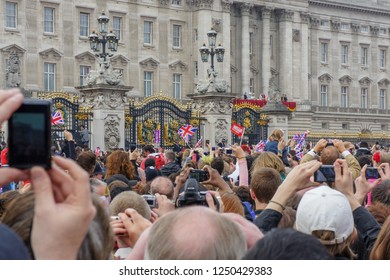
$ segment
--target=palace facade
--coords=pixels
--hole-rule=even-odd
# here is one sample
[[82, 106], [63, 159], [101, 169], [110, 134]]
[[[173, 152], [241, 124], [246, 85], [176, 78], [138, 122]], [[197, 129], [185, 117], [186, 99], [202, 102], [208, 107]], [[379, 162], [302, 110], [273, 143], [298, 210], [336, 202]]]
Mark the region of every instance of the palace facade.
[[[95, 69], [96, 58], [89, 44], [89, 34], [98, 28], [97, 18], [103, 10], [110, 19], [109, 26], [119, 38], [118, 51], [111, 57], [113, 67], [122, 73], [125, 85], [133, 87], [130, 96], [146, 97], [161, 91], [176, 99], [189, 100], [188, 95], [194, 94], [198, 80], [206, 77], [210, 63], [202, 63], [198, 50], [207, 40], [207, 32], [212, 28], [218, 32], [217, 40], [225, 49], [225, 61], [214, 63], [219, 76], [227, 81], [232, 95], [241, 96], [245, 93], [253, 93], [257, 99], [261, 94], [286, 94], [288, 101], [297, 101], [297, 110], [292, 114], [289, 124], [289, 131], [300, 131], [308, 129], [319, 132], [388, 133], [389, 129], [390, 13], [390, 0], [334, 0], [330, 1], [310, 0], [239, 1], [227, 0], [87, 0], [83, 1], [69, 0], [1, 0], [2, 19], [0, 23], [0, 76], [4, 87], [17, 83], [26, 90], [77, 92], [76, 87], [82, 85], [89, 71]], [[16, 74], [12, 69], [16, 53], [18, 61]]]

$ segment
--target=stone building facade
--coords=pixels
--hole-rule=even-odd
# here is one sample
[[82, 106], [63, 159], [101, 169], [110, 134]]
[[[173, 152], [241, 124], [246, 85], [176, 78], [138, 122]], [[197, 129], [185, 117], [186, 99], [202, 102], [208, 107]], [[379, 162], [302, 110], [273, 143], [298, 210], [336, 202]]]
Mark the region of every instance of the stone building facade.
[[212, 26], [218, 33], [217, 41], [226, 49], [224, 62], [215, 64], [218, 75], [227, 81], [230, 87], [228, 91], [237, 96], [252, 92], [258, 97], [261, 93], [272, 94], [279, 93], [286, 94], [290, 101], [296, 101], [298, 105], [289, 122], [289, 130], [336, 131], [361, 131], [379, 133], [389, 131], [388, 119], [390, 103], [389, 99], [390, 0], [334, 0], [330, 1], [312, 0], [235, 1], [231, 0], [87, 0], [83, 1], [37, 0], [7, 0], [0, 3], [4, 18], [0, 21], [0, 74], [4, 87], [9, 85], [9, 69], [11, 54], [18, 56], [20, 70], [15, 79], [24, 89], [36, 91], [57, 91], [76, 92], [76, 87], [81, 85], [88, 71], [95, 68], [96, 58], [89, 46], [88, 34], [98, 29], [97, 19], [103, 9], [110, 19], [109, 25], [120, 37], [118, 50], [112, 57], [112, 66], [123, 74], [124, 84], [132, 87], [131, 95], [141, 97], [150, 95], [161, 91], [178, 99], [189, 99], [187, 95], [193, 94], [198, 80], [205, 77], [210, 64], [200, 62], [199, 48], [207, 41], [207, 33]]

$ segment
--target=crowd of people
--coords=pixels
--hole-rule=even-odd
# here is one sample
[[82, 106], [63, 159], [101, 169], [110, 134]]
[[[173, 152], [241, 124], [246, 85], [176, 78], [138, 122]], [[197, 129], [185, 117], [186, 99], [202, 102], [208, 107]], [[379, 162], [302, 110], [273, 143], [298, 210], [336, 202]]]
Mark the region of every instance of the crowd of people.
[[[7, 167], [0, 168], [0, 187], [16, 182], [17, 187], [4, 190], [0, 197], [0, 259], [71, 259], [192, 260], [214, 259], [219, 260], [248, 259], [277, 260], [328, 260], [333, 259], [366, 260], [390, 259], [390, 152], [379, 144], [345, 142], [335, 139], [322, 139], [312, 145], [305, 145], [303, 158], [298, 158], [294, 140], [286, 141], [282, 130], [276, 129], [271, 134], [263, 151], [259, 152], [245, 144], [220, 147], [207, 144], [204, 148], [166, 150], [148, 145], [138, 149], [134, 144], [128, 152], [122, 149], [105, 152], [75, 145], [72, 133], [64, 131], [66, 142], [59, 151], [53, 150], [52, 167], [49, 171], [39, 167], [23, 170]], [[23, 101], [23, 97], [18, 89], [0, 91], [0, 124], [7, 120]], [[333, 173], [324, 180], [318, 180], [317, 173], [330, 165]], [[377, 171], [377, 177], [367, 176], [367, 169]], [[3, 165], [7, 161], [5, 152], [1, 159]]]

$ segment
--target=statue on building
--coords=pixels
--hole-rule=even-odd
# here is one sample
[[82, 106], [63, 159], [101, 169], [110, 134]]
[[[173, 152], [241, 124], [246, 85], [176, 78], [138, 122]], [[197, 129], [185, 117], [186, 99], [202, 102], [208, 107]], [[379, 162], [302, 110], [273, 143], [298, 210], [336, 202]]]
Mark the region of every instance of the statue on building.
[[104, 60], [104, 58], [99, 58], [96, 63], [97, 63], [96, 68], [97, 70], [91, 70], [86, 78], [84, 83], [83, 86], [90, 85], [88, 86], [105, 84], [112, 85], [124, 85], [123, 80], [122, 73], [118, 70], [113, 68], [109, 59], [108, 60]]
[[21, 83], [20, 74], [20, 62], [18, 54], [14, 51], [12, 51], [8, 60], [6, 71], [6, 88], [10, 88], [19, 87]]
[[227, 91], [228, 87], [228, 83], [223, 79], [221, 79], [217, 78], [218, 74], [217, 71], [213, 70], [207, 69], [208, 79], [203, 80], [199, 80], [199, 81], [196, 87], [196, 91], [201, 94], [203, 94], [207, 92], [218, 92], [223, 93]]
[[269, 99], [269, 100], [275, 102], [279, 102], [281, 99], [281, 93], [278, 84], [278, 79], [277, 75], [274, 75], [274, 73], [270, 79], [269, 86], [270, 84], [269, 91], [269, 95], [268, 93]]

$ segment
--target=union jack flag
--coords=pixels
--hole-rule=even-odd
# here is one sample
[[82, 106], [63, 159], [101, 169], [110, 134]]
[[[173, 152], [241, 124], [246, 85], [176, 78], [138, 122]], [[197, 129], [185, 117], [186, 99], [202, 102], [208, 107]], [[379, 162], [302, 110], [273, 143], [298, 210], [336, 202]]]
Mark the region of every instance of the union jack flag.
[[[310, 131], [305, 131], [305, 133], [303, 134], [296, 134], [301, 136], [300, 137], [300, 138], [297, 143], [295, 147], [295, 151], [300, 151], [301, 149], [305, 144], [305, 140], [309, 132]], [[295, 138], [295, 135], [294, 136]]]
[[178, 134], [183, 138], [186, 143], [188, 143], [190, 139], [194, 134], [197, 130], [198, 129], [197, 127], [193, 127], [192, 125], [187, 124], [183, 126], [178, 130]]
[[303, 155], [303, 151], [303, 150], [296, 153], [296, 156], [300, 162], [301, 158], [302, 160]]
[[198, 141], [194, 147], [195, 148], [201, 147], [202, 145], [202, 136]]
[[261, 140], [255, 147], [255, 152], [263, 152], [266, 144], [268, 141]]
[[55, 110], [57, 111], [52, 112], [52, 116], [51, 123], [53, 125], [62, 125], [64, 124], [64, 120], [62, 114], [59, 110]]

